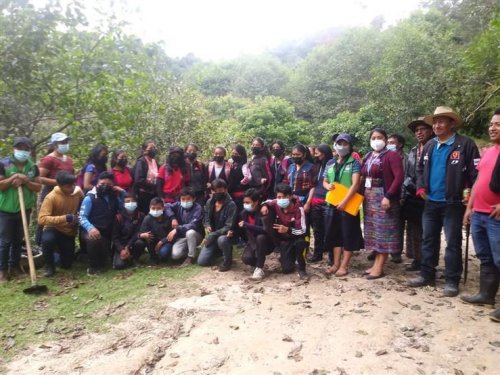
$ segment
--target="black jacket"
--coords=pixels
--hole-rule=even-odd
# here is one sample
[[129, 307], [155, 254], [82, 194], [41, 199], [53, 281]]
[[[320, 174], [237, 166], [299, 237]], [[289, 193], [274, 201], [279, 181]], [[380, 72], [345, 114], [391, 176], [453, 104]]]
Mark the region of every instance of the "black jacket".
[[[454, 143], [451, 147], [450, 155], [443, 171], [446, 175], [446, 199], [448, 203], [463, 201], [463, 189], [472, 187], [477, 177], [477, 173], [476, 167], [480, 159], [479, 151], [473, 140], [460, 134], [456, 134]], [[417, 167], [417, 190], [424, 189], [429, 192], [430, 166], [435, 145], [435, 139], [433, 138], [426, 143], [423, 149], [422, 154]]]

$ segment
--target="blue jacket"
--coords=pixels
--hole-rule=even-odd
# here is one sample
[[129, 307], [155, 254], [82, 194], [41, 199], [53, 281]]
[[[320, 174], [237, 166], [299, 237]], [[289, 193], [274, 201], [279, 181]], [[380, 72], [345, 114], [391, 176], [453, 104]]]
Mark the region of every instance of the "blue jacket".
[[169, 203], [165, 205], [165, 214], [170, 220], [175, 219], [178, 221], [177, 232], [177, 237], [181, 238], [185, 237], [187, 231], [192, 229], [201, 234], [204, 235], [203, 218], [203, 211], [202, 207], [198, 203], [194, 203], [191, 209], [187, 210], [182, 207], [180, 202], [173, 203]]

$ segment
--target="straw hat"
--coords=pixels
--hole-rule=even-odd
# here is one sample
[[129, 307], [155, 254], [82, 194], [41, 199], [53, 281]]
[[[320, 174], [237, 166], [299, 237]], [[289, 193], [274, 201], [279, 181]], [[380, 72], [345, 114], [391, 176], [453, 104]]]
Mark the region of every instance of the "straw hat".
[[462, 125], [463, 121], [461, 117], [454, 110], [449, 107], [444, 106], [440, 106], [435, 109], [435, 110], [433, 114], [424, 117], [424, 122], [431, 123], [433, 123], [435, 118], [438, 117], [447, 117], [453, 120], [454, 124], [458, 127], [458, 126]]
[[417, 126], [420, 125], [424, 125], [432, 129], [432, 122], [430, 123], [426, 122], [424, 116], [420, 116], [422, 117], [418, 117], [418, 119], [411, 122], [406, 126], [414, 133]]

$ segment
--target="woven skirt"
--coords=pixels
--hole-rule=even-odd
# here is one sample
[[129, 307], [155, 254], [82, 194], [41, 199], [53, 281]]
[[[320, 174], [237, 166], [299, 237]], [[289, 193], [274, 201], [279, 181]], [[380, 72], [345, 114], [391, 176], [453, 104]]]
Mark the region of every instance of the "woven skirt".
[[375, 187], [365, 190], [364, 209], [364, 235], [365, 249], [368, 251], [374, 251], [380, 253], [396, 253], [400, 252], [402, 247], [400, 235], [400, 208], [399, 203], [391, 200], [391, 207], [387, 211], [381, 208], [381, 202], [384, 197], [383, 187]]

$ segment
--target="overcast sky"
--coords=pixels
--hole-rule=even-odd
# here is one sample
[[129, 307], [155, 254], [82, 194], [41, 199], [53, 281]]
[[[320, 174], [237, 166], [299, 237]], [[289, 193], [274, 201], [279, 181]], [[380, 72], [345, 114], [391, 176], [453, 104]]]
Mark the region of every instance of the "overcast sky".
[[[191, 53], [205, 60], [217, 60], [233, 58], [241, 54], [253, 54], [260, 53], [283, 42], [309, 36], [331, 27], [368, 25], [373, 18], [379, 15], [383, 16], [387, 25], [406, 17], [418, 7], [420, 0], [246, 0], [84, 0], [85, 6], [90, 9], [97, 7], [104, 12], [111, 6], [116, 15], [130, 23], [127, 30], [147, 42], [163, 42], [167, 54], [172, 57], [179, 57]], [[32, 0], [37, 4], [43, 4], [46, 0]], [[93, 20], [99, 18], [93, 13], [88, 17]]]

